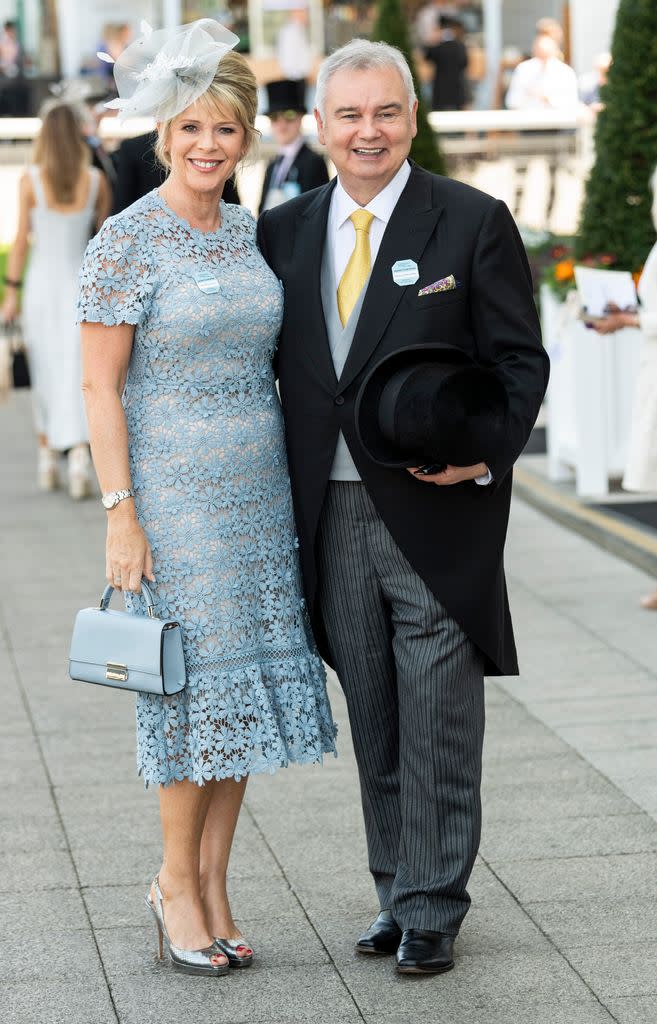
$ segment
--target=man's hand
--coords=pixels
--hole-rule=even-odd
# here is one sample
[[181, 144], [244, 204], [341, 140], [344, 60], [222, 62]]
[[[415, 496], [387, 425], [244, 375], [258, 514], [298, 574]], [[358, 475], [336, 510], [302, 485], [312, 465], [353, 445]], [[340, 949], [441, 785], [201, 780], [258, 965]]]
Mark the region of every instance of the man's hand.
[[488, 473], [488, 468], [485, 463], [481, 462], [475, 465], [466, 467], [461, 467], [447, 466], [442, 472], [432, 475], [416, 475], [416, 470], [421, 467], [413, 467], [406, 470], [410, 473], [419, 481], [438, 485], [439, 486], [448, 486], [481, 477], [485, 477]]

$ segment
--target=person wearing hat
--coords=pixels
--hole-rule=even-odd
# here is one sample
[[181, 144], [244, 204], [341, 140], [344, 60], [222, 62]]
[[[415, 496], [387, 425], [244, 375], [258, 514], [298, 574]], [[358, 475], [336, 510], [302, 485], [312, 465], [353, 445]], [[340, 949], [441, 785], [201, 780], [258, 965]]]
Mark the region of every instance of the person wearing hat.
[[479, 844], [481, 821], [481, 760], [484, 724], [484, 675], [517, 674], [518, 668], [503, 568], [503, 552], [511, 497], [512, 467], [527, 442], [546, 389], [549, 363], [542, 346], [527, 257], [512, 218], [504, 203], [462, 183], [428, 173], [408, 159], [416, 127], [417, 102], [410, 70], [401, 52], [383, 43], [354, 40], [325, 59], [318, 74], [315, 112], [320, 139], [338, 170], [331, 184], [262, 214], [257, 232], [261, 251], [285, 289], [285, 313], [277, 350], [279, 381], [306, 597], [320, 651], [337, 672], [347, 700], [360, 780], [369, 862], [381, 913], [355, 944], [359, 954], [395, 954], [400, 973], [438, 973], [453, 967], [453, 943], [470, 904], [467, 885]]
[[278, 80], [267, 83], [268, 107], [266, 113], [270, 120], [273, 137], [278, 147], [278, 156], [269, 163], [266, 169], [259, 209], [259, 213], [291, 198], [327, 183], [329, 179], [326, 163], [323, 157], [315, 152], [306, 144], [302, 132], [302, 118], [306, 111], [304, 96], [305, 92], [305, 81]]
[[[148, 132], [123, 140], [116, 151], [116, 181], [113, 193], [113, 215], [118, 214], [154, 189], [159, 187], [165, 182], [166, 171], [156, 156], [157, 132]], [[222, 195], [223, 202], [239, 205], [242, 202], [233, 176], [226, 181]]]
[[143, 22], [141, 36], [118, 57], [113, 70], [119, 96], [109, 103], [122, 117], [152, 117], [158, 130], [157, 155], [168, 172], [164, 183], [106, 222], [87, 248], [80, 276], [78, 308], [83, 354], [83, 379], [91, 445], [107, 517], [106, 574], [111, 587], [124, 591], [129, 613], [146, 614], [140, 595], [143, 576], [151, 583], [155, 616], [181, 623], [187, 686], [173, 695], [137, 693], [137, 760], [145, 784], [158, 787], [163, 846], [163, 861], [146, 894], [146, 905], [157, 927], [159, 957], [166, 950], [171, 968], [196, 976], [215, 977], [250, 966], [255, 954], [233, 917], [226, 883], [231, 848], [248, 776], [296, 762], [312, 763], [336, 749], [323, 665], [307, 628], [281, 416], [272, 363], [283, 312], [283, 289], [256, 247], [256, 223], [248, 210], [222, 200], [225, 185], [256, 141], [257, 83], [234, 34], [210, 18], [155, 31]]

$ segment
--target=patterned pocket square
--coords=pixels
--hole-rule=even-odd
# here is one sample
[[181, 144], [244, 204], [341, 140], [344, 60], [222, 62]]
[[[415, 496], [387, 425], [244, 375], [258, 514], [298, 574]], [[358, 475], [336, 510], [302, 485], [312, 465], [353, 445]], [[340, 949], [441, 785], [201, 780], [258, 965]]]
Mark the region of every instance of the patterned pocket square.
[[430, 295], [446, 291], [453, 290], [460, 286], [460, 283], [455, 279], [454, 275], [449, 275], [430, 284], [418, 291], [418, 296], [423, 296]]

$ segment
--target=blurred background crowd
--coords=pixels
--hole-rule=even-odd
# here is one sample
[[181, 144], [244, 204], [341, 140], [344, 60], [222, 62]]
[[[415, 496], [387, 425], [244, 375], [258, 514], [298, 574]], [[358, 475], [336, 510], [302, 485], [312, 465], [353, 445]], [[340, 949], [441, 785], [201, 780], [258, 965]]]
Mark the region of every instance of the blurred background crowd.
[[[111, 21], [107, 20], [108, 5], [95, 0], [83, 4], [77, 0], [0, 0], [0, 112], [5, 115], [34, 115], [53, 85], [63, 79], [87, 79], [90, 91], [113, 91], [112, 66], [97, 59], [99, 49], [115, 57], [132, 39], [142, 18], [157, 27], [207, 16], [218, 20], [240, 35], [240, 50], [249, 55], [260, 82], [278, 78], [312, 80], [320, 57], [356, 36], [371, 36], [380, 5], [360, 0], [339, 3], [334, 0], [253, 0], [248, 5], [241, 0], [137, 0], [131, 3], [114, 0]], [[585, 103], [596, 103], [597, 83], [604, 80], [609, 21], [613, 18], [615, 0], [408, 0], [401, 6], [409, 27], [425, 98], [433, 110], [513, 106], [565, 106], [580, 97]], [[536, 62], [515, 75], [514, 68], [528, 60]], [[589, 22], [595, 8], [595, 25]], [[507, 96], [513, 78], [513, 93]]]
[[[207, 16], [233, 29], [260, 85], [260, 152], [227, 187], [224, 200], [245, 204], [254, 214], [325, 182], [334, 172], [318, 145], [312, 113], [317, 68], [324, 55], [357, 36], [382, 39], [405, 49], [412, 57], [425, 110], [412, 156], [430, 170], [447, 172], [504, 200], [514, 215], [532, 260], [537, 288], [555, 249], [577, 235], [593, 160], [596, 119], [603, 107], [619, 0], [385, 0], [378, 4], [354, 0], [181, 0], [57, 0], [0, 0], [0, 247], [1, 295], [5, 333], [15, 329], [22, 304], [22, 328], [30, 349], [29, 326], [48, 318], [54, 331], [56, 298], [75, 294], [79, 266], [86, 242], [110, 212], [115, 214], [161, 183], [164, 175], [153, 154], [154, 125], [149, 122], [119, 122], [105, 104], [116, 95], [111, 63], [140, 32], [144, 20], [157, 30]], [[69, 490], [73, 497], [84, 497], [91, 488], [86, 432], [78, 398], [61, 398], [77, 387], [77, 332], [63, 313], [59, 347], [52, 344], [39, 360], [39, 329], [35, 328], [30, 362], [39, 446], [38, 484], [45, 490], [60, 483], [62, 451], [67, 453]], [[49, 431], [44, 425], [55, 393], [70, 414]]]

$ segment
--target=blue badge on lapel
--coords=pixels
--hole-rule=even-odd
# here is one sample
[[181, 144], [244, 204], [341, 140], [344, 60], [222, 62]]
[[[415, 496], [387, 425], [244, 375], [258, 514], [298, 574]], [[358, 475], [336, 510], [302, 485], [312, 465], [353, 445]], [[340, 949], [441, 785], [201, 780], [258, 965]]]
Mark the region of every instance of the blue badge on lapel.
[[402, 287], [412, 285], [418, 281], [419, 277], [419, 272], [418, 267], [415, 261], [410, 259], [396, 261], [392, 267], [392, 274], [394, 283]]

